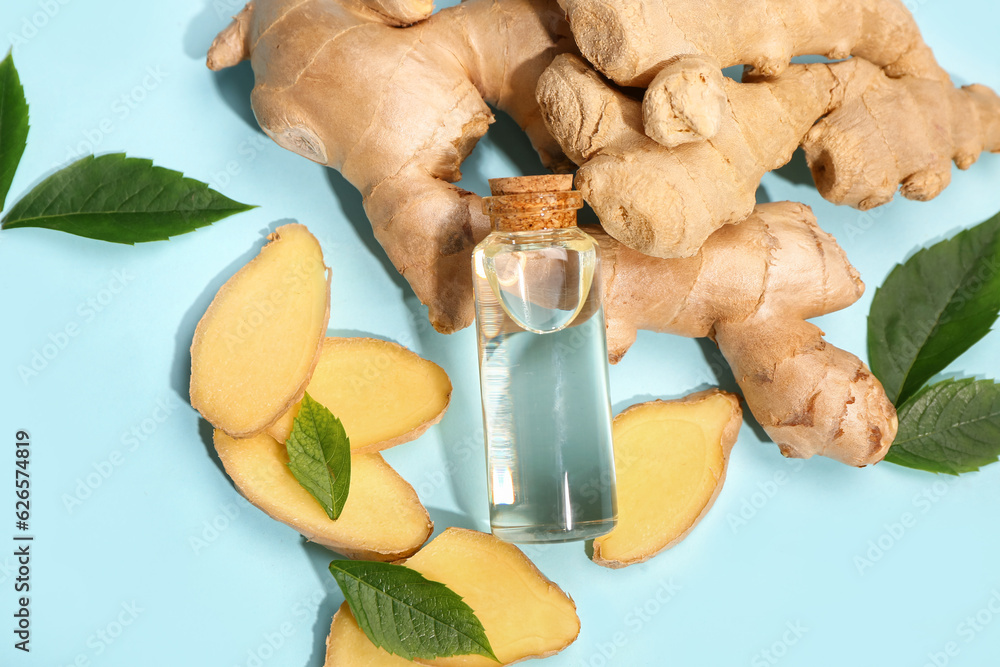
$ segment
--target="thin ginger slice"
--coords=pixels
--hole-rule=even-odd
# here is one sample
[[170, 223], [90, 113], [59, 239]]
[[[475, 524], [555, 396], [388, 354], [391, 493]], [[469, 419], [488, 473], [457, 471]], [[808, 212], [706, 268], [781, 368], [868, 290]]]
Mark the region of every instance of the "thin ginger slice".
[[[503, 664], [553, 655], [572, 643], [579, 634], [580, 624], [573, 601], [555, 584], [546, 578], [518, 548], [491, 535], [459, 528], [449, 528], [404, 563], [429, 579], [443, 583], [460, 596], [473, 610], [483, 625], [494, 652]], [[345, 602], [335, 616], [327, 643], [326, 667], [395, 667], [408, 662], [371, 644], [361, 631]], [[430, 660], [415, 660], [420, 664], [444, 667], [473, 667], [497, 665], [493, 660], [480, 655], [462, 655]]]
[[681, 541], [707, 513], [723, 485], [730, 452], [736, 441], [742, 418], [739, 402], [734, 395], [718, 390], [708, 390], [674, 401], [654, 401], [631, 406], [616, 417], [613, 424], [618, 506], [618, 524], [611, 532], [594, 540], [593, 561], [599, 565], [618, 568], [644, 561]]
[[[414, 440], [442, 418], [449, 404], [452, 388], [448, 375], [436, 364], [393, 342], [369, 338], [325, 338], [318, 363], [306, 390], [312, 398], [321, 403], [340, 419], [350, 439], [352, 452], [374, 452]], [[287, 439], [300, 406], [295, 405], [268, 429], [268, 433], [281, 443]]]
[[196, 328], [191, 349], [192, 366], [190, 386], [191, 403], [212, 425], [234, 437], [248, 437], [261, 433], [301, 398], [318, 360], [329, 317], [330, 280], [319, 243], [303, 225], [289, 224], [278, 228], [256, 258], [241, 269], [222, 286]]
[[273, 518], [292, 527], [310, 540], [323, 545], [348, 557], [382, 561], [390, 561], [411, 555], [429, 538], [434, 526], [414, 489], [377, 454], [354, 454], [351, 459], [351, 480], [348, 498], [339, 519], [331, 520], [316, 500], [302, 487], [289, 470], [287, 452], [284, 446], [264, 433], [249, 439], [235, 439], [216, 429], [214, 440], [216, 449], [227, 473], [243, 496]]

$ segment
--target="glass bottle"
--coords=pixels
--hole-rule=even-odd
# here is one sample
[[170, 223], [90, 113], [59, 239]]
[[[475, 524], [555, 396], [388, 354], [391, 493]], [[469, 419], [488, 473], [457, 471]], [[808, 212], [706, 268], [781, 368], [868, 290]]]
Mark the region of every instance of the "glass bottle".
[[558, 542], [591, 539], [609, 532], [616, 525], [617, 513], [605, 325], [602, 298], [599, 245], [576, 226], [576, 211], [584, 204], [580, 193], [572, 190], [572, 176], [538, 176], [490, 180], [493, 196], [484, 199], [483, 210], [491, 217], [492, 231], [475, 249], [473, 257], [476, 315], [492, 532], [501, 539], [519, 543]]

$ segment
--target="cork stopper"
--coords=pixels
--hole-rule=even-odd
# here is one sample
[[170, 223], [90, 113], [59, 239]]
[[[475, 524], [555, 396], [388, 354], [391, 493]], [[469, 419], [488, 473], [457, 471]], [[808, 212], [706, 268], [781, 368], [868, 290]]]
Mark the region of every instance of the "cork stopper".
[[489, 179], [490, 186], [492, 195], [496, 196], [571, 191], [573, 187], [573, 174], [549, 174], [548, 175], [528, 176]]
[[576, 227], [576, 211], [583, 206], [582, 194], [572, 189], [573, 175], [547, 175], [501, 178], [489, 180], [492, 196], [483, 199], [483, 212], [490, 216], [493, 227], [496, 231], [514, 232]]

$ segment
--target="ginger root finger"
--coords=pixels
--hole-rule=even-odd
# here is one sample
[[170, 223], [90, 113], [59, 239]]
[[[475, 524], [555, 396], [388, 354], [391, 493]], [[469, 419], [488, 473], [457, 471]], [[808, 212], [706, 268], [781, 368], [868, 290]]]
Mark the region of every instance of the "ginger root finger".
[[593, 562], [606, 567], [618, 568], [645, 561], [682, 540], [708, 512], [723, 485], [730, 452], [735, 443], [742, 421], [742, 413], [737, 396], [717, 390], [707, 390], [673, 401], [653, 401], [631, 406], [615, 417], [613, 426], [618, 505], [618, 524], [610, 533], [593, 540]]
[[857, 357], [823, 341], [823, 332], [809, 322], [755, 317], [739, 323], [720, 322], [716, 324], [716, 341], [731, 367], [747, 402], [758, 421], [787, 458], [809, 458], [814, 455], [829, 457], [849, 465], [861, 467], [879, 462], [884, 458], [895, 436], [898, 426], [896, 413], [881, 384]]
[[[387, 341], [368, 338], [326, 338], [318, 363], [306, 390], [311, 397], [326, 407], [341, 421], [350, 440], [352, 453], [375, 452], [416, 439], [442, 418], [449, 404], [452, 386], [447, 374], [436, 364], [420, 357], [403, 346]], [[279, 442], [286, 442], [299, 408], [297, 403], [266, 431]]]
[[[539, 80], [536, 95], [550, 131], [570, 158], [580, 165], [575, 183], [599, 217], [606, 231], [624, 244], [646, 254], [661, 257], [690, 257], [718, 227], [743, 221], [753, 211], [756, 190], [764, 174], [788, 162], [801, 139], [817, 119], [831, 108], [834, 79], [827, 66], [806, 66], [773, 83], [741, 84], [728, 79], [704, 81], [697, 75], [685, 85], [691, 96], [687, 117], [706, 117], [721, 112], [718, 127], [709, 141], [694, 131], [686, 141], [669, 149], [645, 135], [642, 105], [605, 82], [594, 70], [576, 56], [558, 55]], [[657, 109], [674, 116], [672, 97], [653, 93], [645, 104], [646, 119], [651, 121]], [[679, 58], [666, 72], [683, 74], [705, 70], [706, 60], [701, 57]], [[729, 103], [723, 109], [710, 87], [721, 85]], [[713, 121], [707, 119], [704, 132], [710, 132]]]
[[[580, 623], [574, 603], [559, 587], [544, 576], [518, 548], [491, 535], [458, 528], [448, 528], [415, 555], [403, 563], [431, 580], [444, 583], [471, 607], [482, 624], [492, 647], [502, 665], [532, 658], [543, 658], [559, 652], [575, 640], [580, 630]], [[394, 667], [397, 663], [392, 655], [370, 643], [358, 626], [345, 602], [335, 616], [327, 642], [326, 667], [355, 667], [360, 664], [375, 667]], [[498, 663], [481, 655], [460, 655], [430, 660], [419, 659], [413, 662], [438, 667], [487, 667]], [[368, 644], [364, 651], [353, 652], [363, 641]]]
[[384, 19], [387, 24], [395, 26], [406, 26], [428, 18], [433, 13], [434, 7], [433, 0], [359, 0], [363, 4], [376, 12]]
[[669, 63], [661, 70], [650, 84], [643, 97], [643, 119], [645, 134], [666, 148], [673, 148], [682, 144], [716, 137], [727, 111], [728, 101], [723, 74], [717, 62], [706, 56], [683, 56]]
[[244, 7], [233, 19], [231, 23], [217, 35], [208, 51], [206, 62], [209, 69], [216, 71], [234, 66], [250, 57], [249, 33], [251, 20], [253, 13], [253, 3], [251, 2]]
[[936, 196], [951, 182], [951, 161], [963, 169], [970, 167], [983, 151], [1000, 152], [1000, 96], [980, 84], [955, 89], [950, 83], [909, 77], [893, 79], [871, 64], [859, 58], [830, 66], [842, 91], [838, 95], [843, 99], [832, 112], [818, 121], [805, 137], [802, 144], [818, 190], [825, 199], [837, 204], [846, 204], [865, 210], [891, 201], [900, 185], [903, 196], [924, 202]]
[[295, 529], [311, 541], [321, 544], [348, 557], [384, 561], [396, 560], [416, 552], [432, 533], [433, 525], [413, 488], [377, 454], [352, 454], [350, 493], [338, 520], [331, 520], [319, 504], [294, 477], [288, 467], [288, 456], [284, 446], [266, 434], [238, 441], [217, 430], [214, 438], [216, 449], [227, 473], [243, 496], [271, 517]]
[[248, 437], [261, 433], [301, 398], [318, 360], [329, 317], [330, 295], [330, 275], [318, 242], [303, 225], [291, 224], [277, 228], [258, 256], [238, 272], [222, 286], [197, 326], [191, 347], [190, 401], [192, 405], [214, 426], [234, 437]]
[[779, 75], [794, 56], [815, 54], [838, 60], [854, 55], [874, 62], [892, 76], [913, 75], [946, 82], [948, 78], [921, 37], [913, 17], [900, 0], [754, 0], [747, 2], [688, 0], [559, 0], [567, 15], [574, 36], [582, 53], [598, 70], [622, 86], [647, 86], [664, 64], [681, 54], [700, 54], [714, 58], [724, 67], [748, 64], [764, 76]]
[[415, 168], [385, 180], [363, 201], [376, 238], [385, 250], [390, 260], [408, 282], [419, 300], [428, 307], [428, 317], [435, 329], [443, 333], [450, 333], [466, 327], [474, 321], [471, 255], [474, 246], [489, 233], [489, 221], [482, 211], [480, 198], [445, 181], [428, 175]]
[[881, 386], [858, 358], [823, 341], [821, 331], [804, 320], [847, 307], [863, 294], [863, 284], [834, 239], [819, 228], [809, 208], [798, 203], [780, 202], [759, 205], [746, 221], [717, 230], [693, 258], [665, 260], [643, 255], [591, 229], [602, 245], [609, 356], [615, 363], [635, 340], [637, 328], [691, 337], [713, 336], [733, 370], [752, 413], [787, 456], [807, 457], [817, 454], [859, 466], [879, 462], [896, 435], [896, 412]]

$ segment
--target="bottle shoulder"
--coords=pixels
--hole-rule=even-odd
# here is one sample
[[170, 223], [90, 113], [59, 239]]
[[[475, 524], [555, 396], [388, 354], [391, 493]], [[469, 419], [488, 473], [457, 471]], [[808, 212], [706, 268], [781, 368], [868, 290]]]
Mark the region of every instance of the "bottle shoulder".
[[475, 247], [474, 253], [487, 252], [518, 251], [547, 248], [563, 248], [580, 252], [594, 251], [599, 253], [599, 245], [593, 237], [577, 227], [556, 229], [524, 231], [519, 232], [493, 231]]

